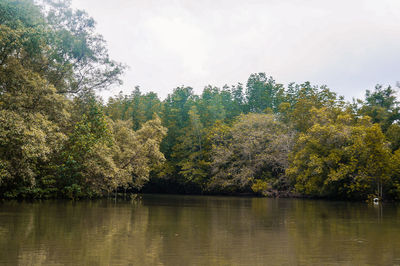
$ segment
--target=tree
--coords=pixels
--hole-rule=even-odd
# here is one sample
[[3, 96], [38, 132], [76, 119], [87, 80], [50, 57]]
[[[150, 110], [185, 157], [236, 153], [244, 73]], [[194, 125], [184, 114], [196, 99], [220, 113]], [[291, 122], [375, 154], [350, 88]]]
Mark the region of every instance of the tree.
[[45, 17], [50, 29], [50, 38], [53, 49], [49, 50], [48, 55], [50, 62], [55, 62], [53, 66], [54, 69], [47, 75], [47, 79], [54, 84], [59, 91], [65, 93], [77, 93], [83, 90], [96, 90], [105, 89], [114, 83], [121, 84], [119, 77], [125, 68], [122, 64], [110, 59], [103, 37], [95, 32], [95, 21], [84, 11], [71, 9], [69, 1], [61, 0], [48, 0], [44, 2]]
[[164, 162], [164, 155], [159, 151], [160, 143], [167, 133], [158, 117], [145, 123], [139, 130], [133, 132], [131, 120], [125, 121], [119, 120], [113, 121], [105, 116], [100, 104], [93, 95], [86, 95], [85, 97], [75, 100], [77, 105], [84, 107], [75, 109], [82, 110], [81, 119], [76, 123], [63, 152], [63, 163], [59, 167], [58, 177], [61, 183], [60, 187], [65, 195], [71, 197], [78, 197], [84, 195], [98, 195], [107, 194], [120, 188], [131, 186], [139, 190], [149, 178], [150, 171]]
[[193, 89], [189, 87], [179, 87], [174, 89], [173, 93], [168, 95], [168, 97], [164, 100], [162, 110], [162, 118], [163, 124], [168, 130], [168, 135], [164, 140], [162, 144], [162, 150], [165, 155], [167, 159], [169, 159], [173, 148], [177, 142], [178, 138], [184, 134], [184, 129], [189, 123], [189, 111], [194, 103], [195, 97], [193, 93]]
[[120, 120], [131, 120], [133, 125], [132, 125], [134, 130], [138, 130], [146, 121], [152, 120], [155, 114], [159, 115], [161, 112], [161, 103], [156, 93], [150, 92], [146, 94], [142, 94], [138, 85], [130, 95], [123, 95], [121, 91], [117, 96], [109, 98], [105, 111], [108, 116], [110, 116], [114, 120], [122, 119]]
[[365, 100], [362, 104], [361, 108], [359, 108], [359, 114], [362, 115], [371, 117], [373, 123], [379, 123], [382, 127], [382, 131], [386, 132], [392, 124], [400, 119], [400, 108], [399, 103], [396, 98], [396, 91], [389, 86], [385, 88], [381, 85], [376, 85], [375, 90], [372, 92], [369, 90], [366, 91]]
[[16, 56], [24, 67], [40, 75], [54, 86], [60, 93], [75, 93], [85, 90], [94, 90], [106, 88], [112, 84], [121, 82], [119, 77], [124, 69], [123, 65], [110, 59], [102, 36], [95, 32], [95, 21], [84, 12], [72, 10], [67, 1], [42, 1], [40, 6], [31, 1], [26, 0], [20, 1], [4, 0], [0, 5], [0, 21], [1, 28], [0, 41], [2, 45], [0, 49], [0, 66], [8, 56]]
[[396, 123], [391, 125], [390, 125], [385, 134], [390, 144], [392, 151], [395, 151], [399, 149], [400, 147], [400, 125]]
[[224, 86], [220, 92], [221, 104], [223, 107], [225, 119], [223, 120], [230, 122], [235, 118], [244, 112], [244, 100], [242, 92], [242, 88], [238, 85], [236, 86], [232, 86], [231, 88], [227, 86]]
[[314, 123], [305, 133], [301, 133], [298, 139], [291, 158], [291, 164], [287, 172], [296, 184], [295, 188], [300, 193], [313, 196], [335, 197], [345, 199], [366, 199], [373, 195], [382, 197], [387, 188], [387, 183], [390, 177], [391, 168], [390, 164], [391, 152], [379, 125], [371, 123], [368, 117], [356, 121], [350, 114], [342, 113], [338, 115], [326, 108], [316, 109], [311, 110], [312, 115], [309, 119]]
[[[150, 172], [165, 159], [159, 149], [160, 143], [167, 133], [156, 113], [160, 108], [160, 102], [156, 94], [136, 95], [143, 118], [137, 119], [137, 131], [132, 130], [133, 124], [128, 121], [112, 120], [105, 115], [104, 107], [94, 94], [94, 90], [105, 88], [119, 81], [118, 77], [123, 69], [122, 65], [109, 59], [104, 41], [101, 36], [95, 33], [95, 23], [85, 12], [72, 10], [67, 1], [42, 1], [40, 6], [33, 1], [25, 0], [18, 1], [6, 0], [0, 1], [0, 194], [7, 197], [25, 196], [40, 197], [62, 196], [75, 197], [97, 195], [128, 186], [139, 188], [148, 180]], [[129, 120], [131, 110], [123, 110], [113, 116], [129, 114], [127, 118], [123, 117], [119, 118]], [[119, 100], [128, 103], [134, 101], [128, 98]]]
[[47, 164], [55, 153], [59, 152], [66, 138], [65, 134], [61, 131], [62, 125], [68, 120], [67, 103], [63, 97], [57, 94], [55, 88], [35, 73], [21, 65], [18, 60], [9, 56], [0, 68], [0, 191], [10, 196], [16, 196], [22, 193], [28, 192], [40, 187], [40, 167]]
[[297, 131], [304, 132], [312, 125], [312, 122], [309, 118], [311, 114], [310, 112], [313, 107], [317, 108], [328, 107], [333, 112], [337, 112], [343, 109], [344, 105], [343, 98], [341, 97], [337, 98], [336, 93], [332, 92], [325, 86], [313, 86], [308, 82], [301, 84], [290, 83], [284, 94], [284, 98], [279, 106], [279, 119], [285, 123], [292, 125]]
[[277, 84], [272, 77], [267, 77], [265, 73], [257, 73], [250, 76], [247, 82], [247, 88], [246, 92], [248, 108], [249, 112], [258, 113], [265, 112], [268, 110], [272, 111], [276, 113], [282, 100], [283, 88], [282, 84]]
[[183, 176], [186, 183], [190, 183], [204, 190], [209, 176], [209, 148], [204, 139], [205, 134], [203, 125], [200, 119], [196, 106], [192, 106], [189, 113], [190, 124], [185, 129], [185, 134], [179, 138], [178, 143], [174, 146], [174, 150], [172, 157], [177, 161], [177, 165], [179, 168], [179, 174]]
[[246, 115], [241, 115], [231, 128], [215, 128], [214, 131], [220, 133], [211, 133], [213, 146], [212, 151], [212, 161], [211, 165], [212, 173], [212, 177], [209, 185], [209, 189], [214, 190], [214, 189], [233, 192], [238, 191], [248, 191], [258, 180], [268, 185], [269, 188], [282, 189], [286, 186], [284, 178], [284, 174], [285, 170], [288, 166], [288, 154], [291, 148], [293, 139], [293, 134], [289, 128], [277, 121], [273, 115], [267, 114], [248, 114]]
[[199, 100], [198, 101], [198, 108], [200, 116], [201, 121], [206, 128], [213, 125], [215, 121], [225, 119], [226, 115], [225, 114], [225, 109], [222, 100], [221, 94], [219, 88], [210, 86], [204, 88]]

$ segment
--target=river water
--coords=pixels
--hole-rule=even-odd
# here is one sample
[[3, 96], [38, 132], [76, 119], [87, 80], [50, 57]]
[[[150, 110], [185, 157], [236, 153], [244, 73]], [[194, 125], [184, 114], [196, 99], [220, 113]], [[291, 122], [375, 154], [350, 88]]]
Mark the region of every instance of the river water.
[[129, 200], [57, 201], [26, 202], [6, 201], [0, 203], [0, 265], [393, 265], [400, 264], [400, 206], [392, 204], [375, 206], [364, 203], [319, 201], [315, 200], [200, 196], [142, 195], [139, 199]]

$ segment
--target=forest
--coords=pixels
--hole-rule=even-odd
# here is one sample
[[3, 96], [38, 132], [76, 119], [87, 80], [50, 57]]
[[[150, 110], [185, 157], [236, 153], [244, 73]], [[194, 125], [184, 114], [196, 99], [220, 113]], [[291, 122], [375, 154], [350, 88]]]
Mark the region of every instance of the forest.
[[143, 93], [137, 86], [128, 94], [121, 93], [104, 102], [97, 96], [98, 92], [121, 83], [121, 76], [126, 66], [110, 58], [105, 41], [96, 31], [96, 23], [86, 12], [73, 9], [64, 1], [0, 0], [0, 198], [90, 198], [125, 193], [149, 192], [193, 194], [244, 194], [277, 197], [311, 197], [350, 200], [367, 200], [376, 197], [387, 200], [400, 200], [400, 110], [396, 88], [377, 84], [374, 90], [366, 90], [364, 99], [355, 99], [349, 102], [324, 85], [314, 85], [309, 82], [281, 84], [265, 73], [252, 73], [246, 82], [220, 88], [209, 85], [198, 96], [190, 86], [177, 87], [163, 100], [154, 92]]

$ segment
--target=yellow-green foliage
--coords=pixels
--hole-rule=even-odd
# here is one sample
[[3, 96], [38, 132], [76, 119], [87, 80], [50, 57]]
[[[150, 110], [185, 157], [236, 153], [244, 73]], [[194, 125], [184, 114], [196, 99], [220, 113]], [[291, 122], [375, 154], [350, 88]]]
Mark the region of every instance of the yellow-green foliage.
[[300, 134], [291, 158], [291, 165], [287, 171], [287, 175], [293, 178], [296, 190], [301, 193], [316, 196], [326, 196], [356, 199], [365, 199], [370, 194], [381, 195], [381, 186], [385, 191], [385, 185], [389, 182], [391, 171], [391, 152], [379, 125], [371, 123], [368, 117], [357, 119], [346, 113], [334, 115], [325, 108], [312, 110], [312, 116], [308, 119], [313, 121], [313, 125], [304, 133]]
[[132, 130], [132, 124], [128, 121], [120, 121], [113, 122], [109, 120], [112, 130], [111, 140], [113, 144], [101, 143], [95, 145], [93, 151], [84, 162], [84, 177], [92, 189], [98, 192], [114, 190], [119, 187], [126, 187], [130, 184], [139, 188], [148, 180], [150, 171], [155, 167], [165, 160], [163, 155], [159, 150], [159, 146], [162, 139], [166, 135], [166, 130], [161, 125], [159, 118], [154, 119], [145, 123], [141, 129], [136, 132]]
[[[131, 185], [140, 188], [148, 178], [150, 171], [165, 159], [159, 150], [159, 146], [166, 133], [158, 117], [141, 125], [141, 130], [134, 131], [130, 122], [113, 121], [104, 115], [104, 108], [94, 96], [93, 89], [102, 88], [119, 81], [119, 76], [123, 67], [109, 58], [102, 38], [94, 32], [94, 21], [84, 12], [71, 10], [66, 3], [42, 2], [46, 7], [42, 9], [32, 1], [19, 1], [5, 0], [0, 2], [0, 197], [30, 196], [43, 197], [62, 195], [70, 197], [83, 196], [102, 193]], [[152, 94], [148, 94], [146, 99], [154, 105], [158, 102]], [[150, 110], [146, 110], [146, 118], [153, 116]], [[76, 93], [82, 92], [78, 95], [65, 93]]]
[[264, 193], [270, 189], [271, 187], [268, 182], [261, 180], [257, 179], [251, 187], [251, 188], [254, 192], [263, 194]]
[[[60, 166], [62, 176], [63, 176], [64, 187], [70, 187], [75, 184], [85, 191], [90, 191], [91, 193], [100, 194], [108, 193], [118, 188], [126, 188], [130, 185], [139, 188], [148, 180], [150, 171], [156, 167], [165, 160], [163, 155], [159, 150], [159, 146], [163, 138], [166, 134], [166, 129], [161, 126], [161, 122], [158, 117], [145, 123], [140, 130], [134, 131], [131, 122], [119, 120], [113, 121], [105, 116], [96, 102], [92, 102], [93, 107], [89, 108], [91, 115], [83, 115], [81, 121], [77, 122], [64, 151], [64, 160], [68, 163]], [[76, 170], [71, 172], [71, 168]]]
[[37, 164], [48, 162], [51, 155], [60, 150], [67, 136], [61, 130], [60, 124], [68, 120], [68, 114], [66, 111], [66, 100], [61, 96], [57, 94], [55, 88], [38, 75], [29, 70], [24, 68], [16, 58], [9, 57], [6, 64], [0, 66], [0, 85], [1, 89], [0, 98], [0, 162], [1, 168], [0, 185], [5, 186], [9, 189], [15, 188], [20, 184], [30, 187], [35, 185], [38, 174]]
[[294, 135], [288, 127], [281, 123], [272, 114], [249, 114], [245, 115], [241, 115], [231, 128], [227, 129], [218, 127], [214, 128], [214, 133], [209, 133], [213, 143], [212, 152], [212, 177], [209, 184], [210, 190], [217, 189], [233, 191], [250, 189], [253, 184], [258, 179], [272, 183], [276, 183], [283, 174], [288, 164], [288, 154], [291, 149]]

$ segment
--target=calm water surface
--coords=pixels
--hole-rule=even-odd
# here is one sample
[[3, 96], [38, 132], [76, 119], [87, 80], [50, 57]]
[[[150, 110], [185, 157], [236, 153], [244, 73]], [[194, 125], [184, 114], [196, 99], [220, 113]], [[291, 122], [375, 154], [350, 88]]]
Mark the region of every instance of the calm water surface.
[[0, 203], [0, 265], [337, 265], [400, 265], [400, 206], [396, 205], [371, 206], [364, 203], [351, 203], [308, 200], [195, 196], [144, 195], [138, 200], [104, 200], [72, 202], [68, 201], [46, 201], [29, 203], [7, 202]]

